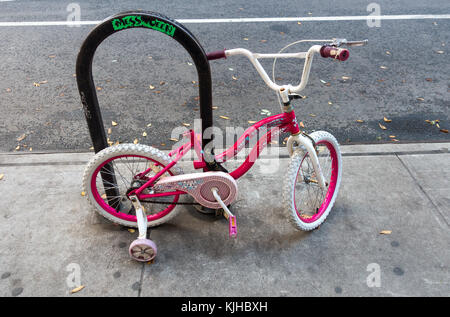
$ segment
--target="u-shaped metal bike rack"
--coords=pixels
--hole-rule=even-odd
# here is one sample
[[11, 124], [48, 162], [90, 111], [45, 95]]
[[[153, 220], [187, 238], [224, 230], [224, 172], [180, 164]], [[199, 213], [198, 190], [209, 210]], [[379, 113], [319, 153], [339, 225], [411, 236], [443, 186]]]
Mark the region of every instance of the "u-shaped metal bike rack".
[[[163, 16], [158, 13], [141, 11], [128, 11], [110, 17], [106, 19], [92, 30], [82, 45], [77, 58], [76, 69], [77, 82], [83, 108], [88, 125], [89, 130], [95, 152], [99, 152], [108, 146], [105, 130], [103, 124], [92, 73], [92, 62], [97, 48], [106, 38], [115, 33], [125, 29], [136, 28], [147, 28], [161, 32], [171, 37], [183, 46], [188, 52], [192, 58], [197, 70], [199, 86], [200, 108], [200, 115], [202, 123], [202, 136], [205, 136], [204, 130], [212, 126], [212, 94], [211, 73], [209, 63], [205, 52], [195, 37], [181, 24], [167, 17]], [[212, 137], [207, 138], [203, 137], [202, 142], [203, 149], [212, 139]]]
[[[205, 130], [212, 126], [212, 87], [210, 66], [205, 52], [202, 47], [192, 33], [179, 23], [158, 13], [142, 11], [129, 11], [117, 14], [106, 19], [92, 30], [83, 43], [77, 58], [76, 67], [77, 82], [83, 108], [93, 146], [96, 153], [108, 147], [107, 139], [103, 123], [92, 72], [93, 59], [97, 48], [106, 38], [115, 33], [125, 29], [138, 28], [145, 28], [161, 32], [171, 37], [183, 46], [189, 53], [197, 69], [199, 86], [200, 115], [202, 124], [202, 148], [212, 141], [213, 136], [206, 137]], [[110, 165], [108, 172], [101, 174], [104, 184], [117, 184], [114, 175], [114, 171]], [[206, 162], [208, 169], [213, 170], [221, 166], [214, 162]], [[111, 188], [105, 192], [109, 198], [117, 195], [115, 188]]]

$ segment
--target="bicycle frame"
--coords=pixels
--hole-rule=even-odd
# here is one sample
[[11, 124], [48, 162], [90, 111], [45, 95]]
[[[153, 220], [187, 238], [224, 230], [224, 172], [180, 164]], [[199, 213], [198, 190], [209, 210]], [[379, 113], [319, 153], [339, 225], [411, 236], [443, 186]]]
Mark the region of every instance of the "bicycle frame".
[[[294, 111], [290, 111], [275, 115], [261, 120], [248, 128], [238, 139], [236, 143], [231, 147], [219, 154], [214, 155], [215, 161], [222, 163], [234, 157], [245, 147], [249, 144], [250, 140], [263, 127], [267, 127], [269, 131], [259, 138], [259, 139], [242, 164], [233, 171], [229, 173], [235, 180], [242, 176], [251, 168], [262, 151], [272, 139], [276, 135], [280, 132], [289, 132], [296, 141], [304, 146], [312, 158], [313, 165], [317, 173], [318, 182], [320, 186], [326, 187], [314, 147], [309, 139], [301, 135], [296, 117]], [[138, 189], [132, 192], [141, 199], [145, 199], [166, 196], [185, 194], [185, 192], [179, 190], [171, 192], [167, 192], [150, 194], [142, 194], [143, 190], [154, 185], [158, 178], [171, 168], [184, 156], [193, 148], [198, 158], [192, 163], [195, 169], [203, 169], [207, 172], [207, 165], [203, 153], [201, 143], [201, 135], [190, 130], [185, 135], [185, 137], [189, 136], [189, 141], [169, 153], [169, 156], [173, 157], [173, 161], [162, 169]], [[147, 170], [137, 175], [139, 177], [146, 175], [152, 168], [148, 168]]]
[[[307, 83], [314, 53], [319, 53], [322, 46], [318, 45], [314, 45], [307, 52], [276, 54], [263, 54], [253, 53], [248, 50], [240, 48], [223, 51], [226, 56], [243, 55], [249, 59], [267, 85], [272, 89], [277, 91], [284, 102], [289, 104], [289, 93], [295, 93], [303, 90]], [[306, 150], [312, 161], [319, 186], [324, 189], [327, 187], [321, 169], [316, 151], [310, 139], [302, 135], [293, 109], [290, 106], [289, 109], [280, 114], [263, 119], [248, 128], [232, 147], [219, 154], [214, 155], [214, 160], [220, 164], [231, 158], [235, 157], [243, 148], [249, 144], [249, 140], [264, 126], [270, 129], [264, 136], [260, 138], [249, 154], [241, 165], [233, 171], [228, 173], [236, 180], [244, 175], [253, 165], [266, 145], [271, 142], [272, 138], [278, 131], [291, 132], [291, 140], [288, 144], [296, 143], [303, 146]], [[200, 134], [195, 134], [192, 129], [185, 136], [190, 135], [189, 141], [171, 152], [169, 156], [174, 157], [173, 161], [161, 170], [138, 189], [129, 194], [135, 194], [141, 199], [145, 199], [157, 197], [184, 194], [186, 193], [179, 190], [171, 192], [148, 194], [142, 194], [143, 190], [154, 185], [158, 178], [170, 169], [185, 155], [193, 148], [198, 158], [193, 164], [195, 169], [203, 168], [204, 171], [208, 171], [204, 153], [201, 143], [202, 138]], [[280, 86], [276, 84], [271, 80], [258, 60], [261, 58], [298, 58], [305, 59], [301, 80], [297, 86], [287, 85]], [[150, 168], [137, 175], [140, 177], [144, 176], [152, 169]], [[208, 143], [203, 149], [208, 149]]]

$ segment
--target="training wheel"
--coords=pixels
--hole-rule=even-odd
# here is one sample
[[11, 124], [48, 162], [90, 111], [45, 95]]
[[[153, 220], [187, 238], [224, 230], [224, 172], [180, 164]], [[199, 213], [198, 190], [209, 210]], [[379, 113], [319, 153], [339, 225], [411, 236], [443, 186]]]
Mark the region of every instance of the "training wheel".
[[130, 256], [135, 260], [142, 262], [147, 262], [153, 260], [156, 256], [157, 252], [157, 248], [155, 243], [151, 240], [147, 239], [136, 239], [130, 244], [129, 251]]

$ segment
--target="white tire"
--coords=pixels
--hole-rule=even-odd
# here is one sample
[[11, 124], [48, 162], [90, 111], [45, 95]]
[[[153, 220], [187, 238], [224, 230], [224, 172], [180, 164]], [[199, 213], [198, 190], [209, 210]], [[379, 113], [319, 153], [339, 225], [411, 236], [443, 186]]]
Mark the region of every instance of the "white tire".
[[[104, 217], [113, 222], [128, 227], [137, 227], [137, 222], [125, 220], [115, 216], [111, 213], [105, 210], [95, 199], [91, 185], [91, 181], [94, 173], [107, 160], [123, 155], [138, 155], [161, 163], [166, 167], [172, 160], [168, 155], [157, 149], [146, 145], [138, 144], [121, 144], [109, 147], [108, 147], [94, 155], [86, 167], [84, 172], [82, 189], [86, 194], [87, 199], [97, 212]], [[156, 226], [166, 222], [173, 218], [178, 212], [178, 208], [175, 208], [162, 217], [153, 221], [148, 221], [148, 227]], [[174, 175], [178, 175], [184, 172], [176, 165], [169, 170]]]
[[[325, 179], [327, 183], [327, 191], [322, 190], [315, 179], [315, 175], [307, 152], [301, 150], [297, 150], [293, 153], [288, 168], [283, 191], [283, 200], [284, 208], [290, 221], [295, 228], [306, 231], [312, 230], [316, 228], [324, 222], [331, 210], [338, 194], [342, 175], [342, 159], [339, 145], [334, 136], [325, 131], [318, 131], [310, 134], [311, 137], [319, 147], [323, 153], [319, 152], [319, 162], [323, 171]], [[328, 149], [330, 155], [325, 154]]]

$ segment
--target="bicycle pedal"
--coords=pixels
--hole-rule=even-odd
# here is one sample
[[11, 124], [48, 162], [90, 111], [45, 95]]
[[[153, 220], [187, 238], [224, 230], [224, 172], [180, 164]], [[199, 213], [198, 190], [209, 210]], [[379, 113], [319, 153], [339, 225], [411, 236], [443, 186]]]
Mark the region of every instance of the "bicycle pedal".
[[237, 228], [236, 217], [234, 216], [230, 216], [229, 219], [229, 237], [232, 238], [236, 238], [237, 234]]
[[237, 225], [236, 216], [235, 216], [228, 210], [223, 209], [223, 211], [222, 215], [228, 220], [229, 224], [229, 237], [232, 238], [236, 238], [237, 234]]

